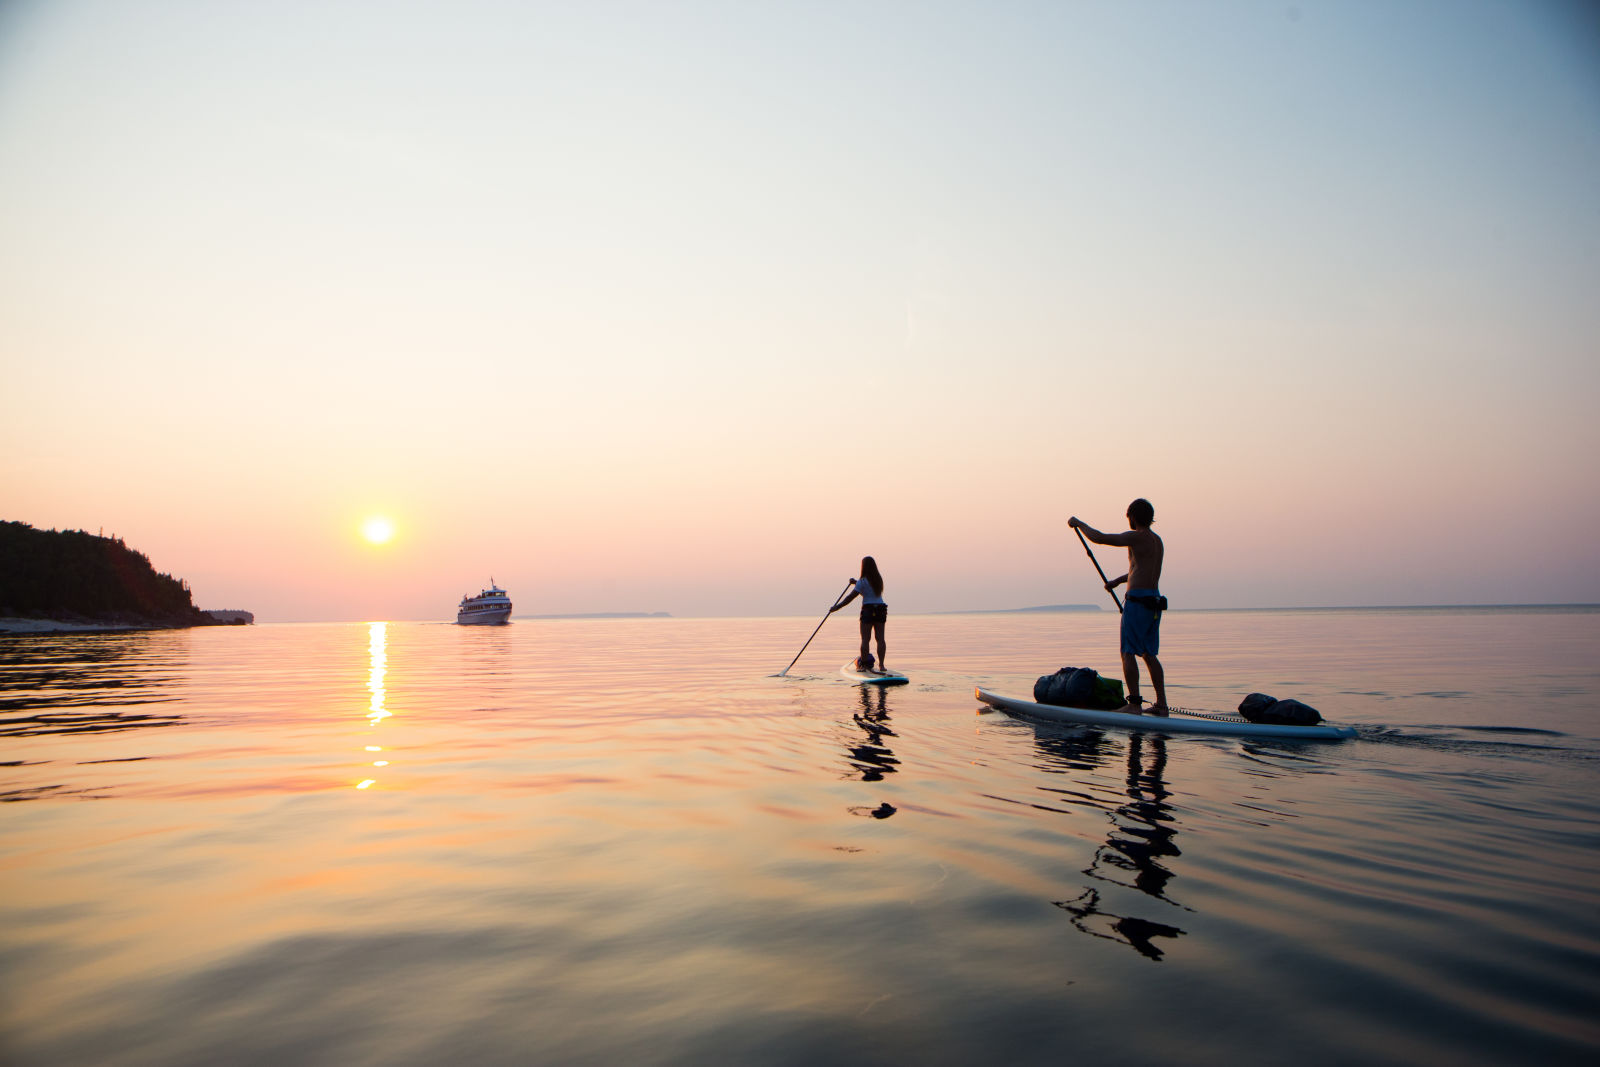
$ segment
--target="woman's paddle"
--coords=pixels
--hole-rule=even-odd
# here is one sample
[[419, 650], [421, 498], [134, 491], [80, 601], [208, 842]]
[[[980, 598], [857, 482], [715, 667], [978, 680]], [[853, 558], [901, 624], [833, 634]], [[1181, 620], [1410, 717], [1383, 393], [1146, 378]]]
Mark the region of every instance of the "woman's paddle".
[[1080, 528], [1074, 527], [1075, 532], [1096, 569], [1118, 609], [1120, 615], [1123, 610], [1123, 605], [1114, 590], [1110, 587], [1109, 582], [1103, 570], [1100, 566]]
[[822, 618], [817, 627], [788, 666], [775, 677], [785, 677], [788, 671], [800, 657], [819, 631], [845, 594], [855, 583], [853, 579], [846, 583], [845, 590], [840, 593]]

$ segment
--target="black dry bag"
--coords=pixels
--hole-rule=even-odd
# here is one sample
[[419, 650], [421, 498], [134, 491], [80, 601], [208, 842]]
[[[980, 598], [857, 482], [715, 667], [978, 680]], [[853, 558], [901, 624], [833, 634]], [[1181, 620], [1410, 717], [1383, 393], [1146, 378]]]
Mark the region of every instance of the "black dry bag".
[[1265, 694], [1251, 693], [1239, 704], [1239, 715], [1252, 722], [1284, 725], [1307, 726], [1315, 725], [1323, 721], [1319, 711], [1300, 701], [1292, 699], [1277, 700]]
[[1092, 669], [1064, 667], [1053, 674], [1039, 677], [1034, 686], [1034, 698], [1037, 703], [1066, 707], [1093, 707], [1098, 673]]

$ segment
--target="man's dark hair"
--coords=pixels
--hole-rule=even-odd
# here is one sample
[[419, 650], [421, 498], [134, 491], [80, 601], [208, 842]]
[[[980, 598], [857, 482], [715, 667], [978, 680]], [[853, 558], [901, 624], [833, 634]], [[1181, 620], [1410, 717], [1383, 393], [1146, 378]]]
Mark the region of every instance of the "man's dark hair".
[[1154, 519], [1154, 510], [1150, 502], [1142, 498], [1137, 498], [1127, 508], [1127, 518], [1136, 526], [1148, 526], [1152, 524]]

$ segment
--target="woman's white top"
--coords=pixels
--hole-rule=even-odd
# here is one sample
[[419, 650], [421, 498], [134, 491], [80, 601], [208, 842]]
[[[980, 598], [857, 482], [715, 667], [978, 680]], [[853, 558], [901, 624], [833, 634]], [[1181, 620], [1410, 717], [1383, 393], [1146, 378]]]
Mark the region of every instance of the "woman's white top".
[[885, 602], [880, 594], [875, 591], [870, 580], [864, 576], [857, 579], [855, 588], [865, 604], [884, 604]]

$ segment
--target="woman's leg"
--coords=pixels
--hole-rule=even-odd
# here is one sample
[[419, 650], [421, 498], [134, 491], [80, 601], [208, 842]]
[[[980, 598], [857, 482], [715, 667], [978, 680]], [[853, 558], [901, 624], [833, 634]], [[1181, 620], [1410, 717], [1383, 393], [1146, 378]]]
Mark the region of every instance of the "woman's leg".
[[887, 670], [884, 666], [886, 655], [886, 641], [885, 636], [886, 616], [877, 619], [873, 626], [875, 632], [878, 661], [879, 670]]
[[864, 614], [860, 620], [860, 648], [857, 664], [859, 668], [863, 664], [868, 654], [869, 639], [872, 631], [872, 624]]

